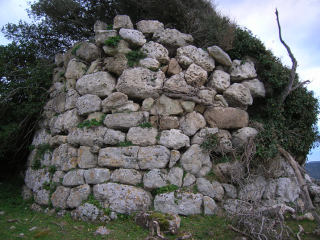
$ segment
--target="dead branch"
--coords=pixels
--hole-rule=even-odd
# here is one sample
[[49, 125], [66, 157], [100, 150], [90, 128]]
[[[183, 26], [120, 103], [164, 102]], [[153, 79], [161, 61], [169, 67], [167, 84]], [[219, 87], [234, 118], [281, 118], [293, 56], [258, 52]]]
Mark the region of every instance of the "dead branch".
[[276, 8], [276, 12], [275, 13], [277, 17], [277, 21], [279, 33], [280, 42], [283, 44], [287, 51], [292, 62], [292, 66], [289, 79], [287, 84], [285, 88], [281, 94], [281, 96], [278, 103], [279, 108], [283, 103], [287, 96], [293, 91], [305, 84], [311, 82], [308, 80], [300, 83], [294, 87], [292, 87], [295, 79], [296, 74], [297, 62], [290, 48], [283, 40], [281, 34], [281, 28], [279, 20], [278, 10]]
[[20, 223], [21, 223], [19, 219], [20, 218], [16, 219], [11, 219], [6, 221], [11, 223], [12, 222], [16, 222], [16, 221]]
[[243, 232], [236, 228], [231, 225], [228, 225], [229, 228], [237, 233], [241, 234], [250, 238], [251, 239], [253, 239], [251, 236]]
[[57, 222], [53, 222], [53, 220], [51, 223], [55, 224], [61, 227], [62, 232], [63, 231], [63, 227], [59, 224]]
[[32, 223], [35, 218], [37, 215], [35, 215], [31, 220], [29, 223]]
[[298, 181], [300, 188], [302, 191], [302, 195], [306, 203], [306, 204], [310, 211], [312, 215], [316, 221], [319, 227], [320, 227], [320, 218], [316, 211], [315, 207], [314, 207], [311, 199], [310, 196], [307, 185], [299, 169], [298, 164], [294, 159], [288, 152], [281, 148], [279, 148], [279, 152], [285, 157], [290, 164], [293, 169], [294, 169], [295, 175]]
[[300, 240], [301, 240], [300, 236], [299, 235], [304, 232], [304, 230], [302, 226], [301, 225], [297, 225], [299, 226], [299, 232], [297, 234], [297, 238]]

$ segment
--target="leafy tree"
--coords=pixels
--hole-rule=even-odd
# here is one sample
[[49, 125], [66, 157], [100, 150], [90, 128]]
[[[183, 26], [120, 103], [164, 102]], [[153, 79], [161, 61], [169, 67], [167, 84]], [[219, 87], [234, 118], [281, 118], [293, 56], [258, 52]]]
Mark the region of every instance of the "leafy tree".
[[39, 113], [43, 106], [47, 96], [47, 91], [51, 84], [51, 75], [53, 66], [45, 59], [41, 59], [37, 57], [37, 49], [33, 44], [25, 43], [16, 43], [14, 42], [5, 46], [0, 46], [0, 110], [1, 115], [0, 120], [0, 146], [1, 172], [8, 172], [8, 169], [15, 169], [19, 164], [23, 164], [28, 154], [28, 147], [32, 139], [34, 132], [35, 124], [39, 117]]

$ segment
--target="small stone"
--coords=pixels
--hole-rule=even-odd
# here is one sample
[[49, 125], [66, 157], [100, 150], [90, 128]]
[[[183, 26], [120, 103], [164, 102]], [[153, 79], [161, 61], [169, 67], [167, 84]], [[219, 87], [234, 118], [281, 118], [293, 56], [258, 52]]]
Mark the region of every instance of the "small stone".
[[106, 228], [107, 227], [100, 226], [94, 233], [95, 237], [97, 235], [109, 235], [111, 232], [112, 231]]
[[38, 228], [39, 227], [33, 227], [28, 230], [31, 231], [32, 231]]

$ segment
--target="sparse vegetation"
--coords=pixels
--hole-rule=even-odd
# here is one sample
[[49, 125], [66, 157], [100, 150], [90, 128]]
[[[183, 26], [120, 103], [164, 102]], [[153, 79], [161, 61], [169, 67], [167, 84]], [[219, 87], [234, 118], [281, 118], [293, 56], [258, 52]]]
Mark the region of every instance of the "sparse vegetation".
[[105, 42], [105, 45], [112, 47], [116, 47], [118, 44], [122, 39], [122, 37], [120, 36], [111, 36], [113, 37], [109, 37]]
[[77, 51], [82, 45], [83, 44], [80, 44], [78, 45], [72, 49], [71, 53], [74, 55], [75, 55]]
[[146, 54], [139, 49], [139, 50], [131, 51], [130, 53], [126, 54], [126, 58], [128, 59], [128, 65], [131, 67], [135, 66], [140, 62], [138, 61], [146, 57]]
[[150, 122], [147, 122], [139, 124], [139, 127], [144, 128], [152, 128], [153, 127], [151, 123]]
[[[33, 160], [32, 169], [36, 170], [41, 168], [41, 159], [43, 159], [45, 153], [51, 152], [52, 150], [52, 148], [49, 143], [46, 143], [39, 145], [37, 149], [36, 148], [36, 153]], [[32, 148], [35, 146], [31, 147]]]
[[155, 196], [162, 193], [172, 192], [177, 190], [178, 188], [177, 186], [172, 184], [169, 184], [163, 187], [158, 188], [151, 191], [152, 195]]
[[115, 146], [120, 147], [126, 147], [133, 146], [132, 142], [131, 141], [127, 141], [125, 138], [125, 141], [120, 142]]
[[98, 122], [98, 120], [94, 118], [89, 121], [89, 120], [84, 121], [84, 122], [77, 125], [77, 127], [83, 129], [84, 127], [89, 128], [95, 126], [102, 126], [103, 124], [103, 120], [104, 120], [106, 116], [107, 115], [103, 114], [100, 119]]

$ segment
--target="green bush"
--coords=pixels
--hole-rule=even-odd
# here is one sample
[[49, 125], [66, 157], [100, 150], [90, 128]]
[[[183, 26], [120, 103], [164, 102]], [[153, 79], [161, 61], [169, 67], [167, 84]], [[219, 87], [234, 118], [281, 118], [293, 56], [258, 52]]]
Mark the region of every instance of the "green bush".
[[140, 60], [146, 58], [146, 54], [139, 50], [134, 50], [136, 51], [131, 51], [130, 53], [126, 54], [126, 58], [128, 59], [128, 64], [130, 67], [135, 66], [136, 66], [139, 61]]
[[112, 47], [116, 47], [118, 44], [122, 39], [122, 37], [120, 36], [112, 36], [114, 37], [110, 37], [105, 41], [105, 45]]

